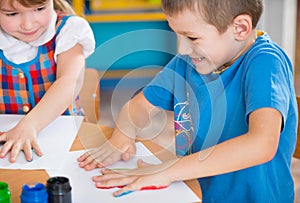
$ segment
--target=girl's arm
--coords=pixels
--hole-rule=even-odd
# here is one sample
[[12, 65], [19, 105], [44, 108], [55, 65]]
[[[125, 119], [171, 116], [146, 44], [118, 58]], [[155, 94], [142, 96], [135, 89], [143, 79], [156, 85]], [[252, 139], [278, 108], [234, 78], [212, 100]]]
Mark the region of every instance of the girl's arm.
[[57, 69], [56, 80], [46, 92], [42, 99], [40, 101], [30, 113], [25, 117], [30, 118], [30, 124], [34, 126], [39, 131], [48, 125], [52, 121], [63, 113], [73, 102], [74, 98], [78, 96], [83, 83], [84, 75], [85, 62], [85, 58], [83, 54], [82, 46], [79, 43], [67, 51], [62, 53], [57, 56]]
[[0, 157], [4, 157], [11, 150], [10, 161], [14, 162], [20, 151], [20, 150], [24, 150], [26, 158], [28, 161], [32, 160], [32, 147], [40, 157], [42, 153], [37, 143], [37, 133], [52, 121], [63, 113], [72, 102], [75, 97], [79, 94], [83, 81], [85, 61], [81, 45], [77, 44], [72, 48], [62, 53], [57, 56], [57, 77], [55, 81], [51, 86], [37, 105], [18, 123], [16, 127], [5, 133], [6, 144], [1, 149]]

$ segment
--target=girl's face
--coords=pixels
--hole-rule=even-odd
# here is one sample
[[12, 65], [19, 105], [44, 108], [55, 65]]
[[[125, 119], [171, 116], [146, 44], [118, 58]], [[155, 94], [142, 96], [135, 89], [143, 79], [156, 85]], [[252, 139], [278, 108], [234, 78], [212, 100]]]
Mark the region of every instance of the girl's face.
[[16, 1], [15, 0], [13, 4], [13, 8], [10, 4], [10, 0], [1, 0], [0, 15], [0, 25], [2, 29], [8, 34], [22, 41], [26, 42], [30, 42], [34, 41], [40, 37], [45, 31], [48, 27], [51, 21], [53, 9], [53, 0], [48, 0], [43, 4], [31, 7], [25, 7]]
[[182, 12], [176, 15], [172, 16], [166, 16], [170, 27], [176, 32], [178, 39], [178, 50], [179, 54], [186, 55], [190, 56], [195, 66], [197, 71], [201, 74], [208, 74], [217, 69], [221, 67], [225, 64], [230, 62], [238, 55], [241, 50], [240, 46], [235, 39], [232, 29], [228, 28], [224, 33], [220, 34], [216, 28], [216, 27], [205, 22], [199, 13], [191, 11], [186, 9]]

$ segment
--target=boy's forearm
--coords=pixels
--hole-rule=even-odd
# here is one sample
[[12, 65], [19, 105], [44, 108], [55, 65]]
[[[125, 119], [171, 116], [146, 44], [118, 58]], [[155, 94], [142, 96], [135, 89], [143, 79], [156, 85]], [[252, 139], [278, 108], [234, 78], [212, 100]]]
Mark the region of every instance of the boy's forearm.
[[[136, 127], [134, 122], [132, 121], [128, 106], [129, 106], [128, 101], [122, 108], [120, 112], [117, 120], [115, 126], [115, 132], [116, 130], [120, 132], [124, 135], [133, 139], [135, 139], [136, 135]], [[116, 134], [114, 131], [113, 136]]]
[[280, 112], [272, 108], [261, 108], [251, 113], [249, 117], [249, 128], [247, 133], [241, 135], [218, 144], [214, 146], [200, 151], [194, 154], [180, 158], [179, 160], [173, 163], [172, 167], [166, 168], [165, 173], [175, 181], [178, 180], [184, 180], [212, 176], [232, 172], [265, 163], [273, 159], [278, 149], [280, 134], [282, 119]]
[[262, 142], [258, 139], [253, 138], [251, 135], [243, 135], [227, 141], [226, 141], [215, 146], [190, 155], [180, 158], [175, 161], [169, 163], [170, 167], [165, 171], [167, 176], [172, 177], [173, 181], [187, 180], [192, 179], [211, 176], [222, 174], [239, 170], [243, 169], [267, 162], [272, 158], [270, 155], [272, 150], [269, 149], [267, 145]]
[[144, 93], [140, 93], [137, 95], [131, 100], [124, 105], [121, 110], [118, 118], [116, 123], [116, 127], [120, 130], [122, 131], [122, 133], [133, 138], [135, 138], [136, 135], [138, 131], [148, 128], [152, 124], [151, 119], [154, 115], [159, 110], [156, 108], [146, 100], [143, 94]]

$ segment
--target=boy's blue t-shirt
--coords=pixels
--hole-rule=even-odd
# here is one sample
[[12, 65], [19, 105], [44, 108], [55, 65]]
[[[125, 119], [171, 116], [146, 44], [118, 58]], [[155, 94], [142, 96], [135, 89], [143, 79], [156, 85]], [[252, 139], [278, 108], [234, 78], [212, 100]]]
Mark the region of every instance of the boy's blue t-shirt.
[[267, 202], [294, 202], [294, 186], [290, 168], [291, 160], [295, 147], [298, 115], [294, 88], [293, 69], [290, 61], [284, 53], [271, 39], [265, 34], [258, 37], [254, 45], [223, 73], [219, 74], [200, 75], [195, 69], [189, 57], [177, 55], [170, 62], [153, 80], [149, 85], [144, 88], [143, 92], [147, 100], [154, 105], [163, 109], [174, 111], [174, 122], [176, 137], [176, 152], [178, 156], [182, 156], [199, 151], [248, 132], [248, 118], [250, 113], [260, 108], [275, 108], [282, 114], [283, 122], [278, 149], [274, 158], [269, 162], [242, 170], [220, 175], [198, 179], [202, 190], [203, 202]]

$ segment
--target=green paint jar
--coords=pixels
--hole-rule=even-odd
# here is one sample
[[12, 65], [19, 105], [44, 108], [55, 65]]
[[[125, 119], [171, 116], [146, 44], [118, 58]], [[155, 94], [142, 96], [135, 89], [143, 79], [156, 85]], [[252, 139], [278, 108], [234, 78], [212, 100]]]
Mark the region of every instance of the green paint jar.
[[0, 182], [0, 203], [11, 203], [11, 194], [8, 187], [8, 184], [4, 182]]

